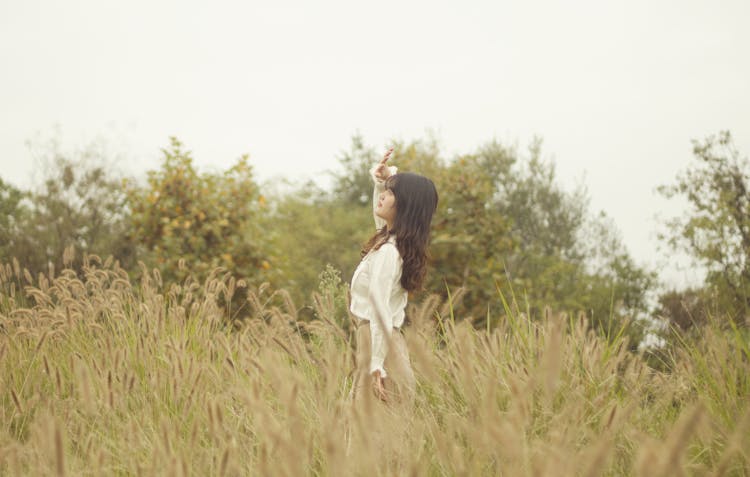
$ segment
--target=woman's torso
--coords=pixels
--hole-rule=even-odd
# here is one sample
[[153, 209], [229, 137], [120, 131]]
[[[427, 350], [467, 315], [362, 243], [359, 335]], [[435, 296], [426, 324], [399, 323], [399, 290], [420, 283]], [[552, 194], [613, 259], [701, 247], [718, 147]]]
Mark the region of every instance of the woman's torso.
[[[377, 250], [369, 252], [362, 260], [355, 270], [351, 284], [351, 312], [360, 319], [370, 320], [374, 319], [374, 310], [370, 300], [370, 282], [378, 277], [372, 277], [372, 263], [376, 254], [385, 252], [384, 247], [396, 247], [393, 236]], [[398, 328], [403, 324], [405, 315], [405, 308], [408, 298], [408, 294], [401, 285], [401, 261], [399, 255], [398, 272], [391, 280], [390, 287], [391, 292], [385, 307], [391, 315], [393, 326]]]

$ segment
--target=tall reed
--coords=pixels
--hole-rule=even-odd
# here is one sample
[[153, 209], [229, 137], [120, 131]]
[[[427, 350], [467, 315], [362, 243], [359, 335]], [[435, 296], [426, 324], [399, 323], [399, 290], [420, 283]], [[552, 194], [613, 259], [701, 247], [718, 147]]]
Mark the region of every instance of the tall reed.
[[[701, 338], [683, 338], [675, 345], [670, 373], [652, 370], [640, 356], [630, 353], [625, 337], [603, 339], [590, 331], [584, 318], [545, 311], [543, 316], [530, 317], [511, 301], [503, 314], [489, 317], [493, 325], [479, 331], [453, 313], [452, 305], [430, 297], [408, 310], [412, 324], [405, 333], [419, 385], [414, 406], [384, 405], [366, 393], [362, 405], [352, 406], [349, 397], [354, 365], [351, 330], [342, 314], [338, 285], [314, 297], [315, 319], [303, 320], [287, 293], [262, 287], [253, 290], [218, 269], [206, 282], [163, 283], [158, 273], [144, 268], [136, 282], [113, 262], [87, 256], [81, 275], [68, 270], [35, 279], [14, 265], [0, 267], [0, 475], [438, 475], [747, 475], [750, 444], [748, 337], [746, 330], [709, 326]], [[221, 305], [242, 292], [253, 317], [240, 322], [232, 321], [232, 310]]]

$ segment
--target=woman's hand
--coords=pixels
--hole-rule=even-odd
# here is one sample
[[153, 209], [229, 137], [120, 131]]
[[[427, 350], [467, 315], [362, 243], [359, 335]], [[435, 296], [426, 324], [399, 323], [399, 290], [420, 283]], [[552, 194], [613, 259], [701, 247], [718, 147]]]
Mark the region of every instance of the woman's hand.
[[391, 175], [388, 167], [386, 163], [389, 159], [394, 149], [393, 146], [386, 151], [382, 160], [377, 165], [374, 173], [375, 177], [379, 180], [386, 180]]
[[373, 381], [373, 392], [377, 398], [384, 402], [388, 402], [385, 387], [385, 379], [381, 375], [380, 370], [377, 370], [372, 373]]

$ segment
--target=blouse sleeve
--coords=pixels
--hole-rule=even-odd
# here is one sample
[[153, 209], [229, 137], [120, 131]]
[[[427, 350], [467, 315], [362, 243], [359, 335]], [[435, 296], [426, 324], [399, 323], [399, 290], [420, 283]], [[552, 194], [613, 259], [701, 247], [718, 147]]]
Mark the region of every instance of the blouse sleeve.
[[[384, 192], [384, 181], [379, 179], [375, 175], [375, 171], [378, 166], [378, 163], [370, 169], [370, 174], [374, 182], [373, 201], [372, 208], [373, 206], [373, 215], [377, 231], [386, 225], [386, 221], [379, 217], [375, 213], [375, 209], [377, 205], [379, 198], [380, 193]], [[397, 173], [398, 169], [396, 166], [388, 166], [391, 176]]]
[[388, 352], [393, 326], [393, 317], [389, 309], [389, 303], [393, 288], [396, 284], [396, 280], [400, 277], [401, 259], [397, 249], [392, 243], [385, 243], [372, 257], [370, 285], [368, 298], [372, 309], [374, 313], [370, 321], [371, 341], [371, 352], [370, 373], [379, 369], [383, 378], [387, 375], [384, 368], [384, 362]]

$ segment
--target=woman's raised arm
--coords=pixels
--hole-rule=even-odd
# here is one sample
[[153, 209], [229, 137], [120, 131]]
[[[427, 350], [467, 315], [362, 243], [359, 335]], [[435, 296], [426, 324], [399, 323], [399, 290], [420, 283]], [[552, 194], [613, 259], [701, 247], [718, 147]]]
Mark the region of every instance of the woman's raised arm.
[[383, 157], [370, 171], [372, 177], [374, 182], [373, 201], [373, 213], [376, 229], [380, 229], [386, 225], [386, 221], [376, 215], [375, 211], [379, 198], [380, 193], [382, 193], [384, 189], [384, 183], [387, 178], [397, 173], [397, 166], [388, 166], [387, 162], [393, 152], [394, 148], [390, 147], [386, 152]]

